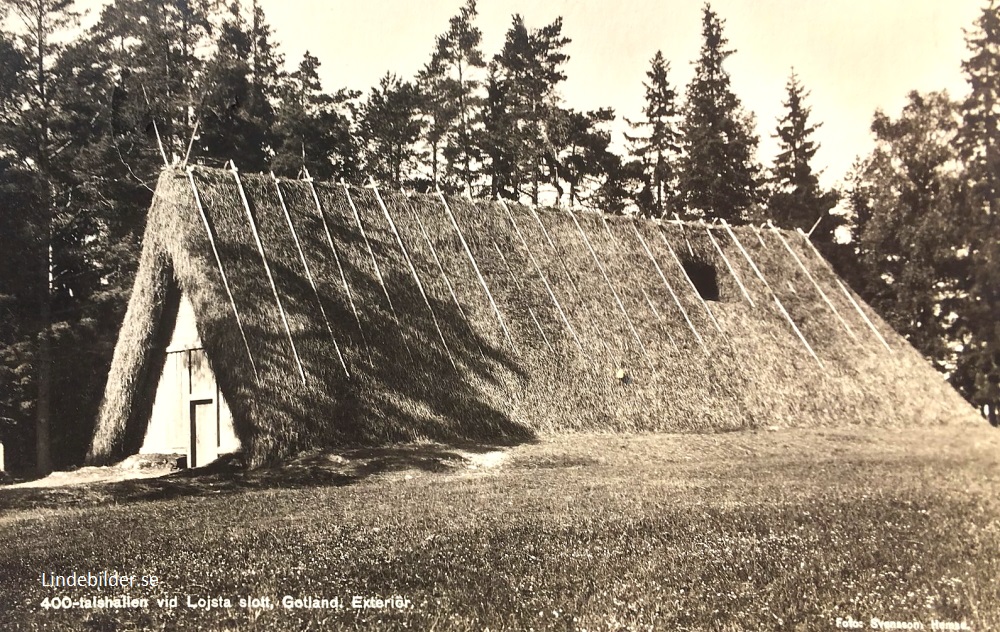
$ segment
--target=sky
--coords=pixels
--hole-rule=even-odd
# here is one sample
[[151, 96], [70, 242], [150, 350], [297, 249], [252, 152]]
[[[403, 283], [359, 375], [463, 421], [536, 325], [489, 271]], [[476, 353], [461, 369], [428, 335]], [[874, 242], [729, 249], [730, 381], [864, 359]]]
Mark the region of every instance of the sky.
[[[963, 30], [972, 27], [984, 3], [979, 0], [713, 0], [712, 7], [725, 22], [724, 32], [734, 53], [725, 63], [735, 93], [756, 117], [761, 142], [758, 158], [769, 166], [777, 150], [772, 136], [785, 99], [785, 85], [792, 67], [810, 93], [806, 103], [812, 107], [812, 121], [823, 124], [814, 136], [821, 146], [813, 163], [826, 187], [838, 184], [858, 156], [867, 154], [873, 146], [869, 127], [876, 108], [898, 116], [910, 91], [948, 90], [954, 98], [966, 93], [960, 65], [967, 55]], [[562, 15], [564, 35], [573, 40], [565, 49], [570, 58], [560, 92], [567, 106], [582, 110], [613, 107], [619, 117], [617, 143], [621, 143], [622, 118], [639, 119], [643, 102], [643, 83], [650, 60], [658, 49], [671, 64], [670, 81], [682, 91], [690, 79], [701, 44], [701, 1], [691, 0], [544, 0], [479, 0], [477, 24], [483, 33], [482, 51], [489, 58], [500, 50], [513, 14], [520, 12], [529, 28], [539, 28]], [[259, 0], [291, 67], [297, 64], [305, 50], [319, 57], [325, 90], [347, 87], [367, 92], [387, 71], [411, 79], [430, 57], [435, 37], [447, 30], [449, 18], [460, 10], [464, 0]]]
[[[805, 103], [812, 108], [811, 122], [822, 124], [813, 137], [821, 145], [812, 163], [825, 187], [839, 185], [857, 158], [868, 154], [874, 145], [869, 125], [877, 108], [898, 117], [910, 91], [946, 90], [956, 99], [968, 91], [960, 66], [967, 55], [964, 30], [972, 28], [987, 0], [713, 0], [712, 7], [724, 21], [724, 32], [734, 53], [725, 61], [734, 92], [755, 116], [760, 143], [757, 157], [764, 166], [772, 165], [778, 146], [773, 136], [786, 96], [785, 86], [792, 68], [809, 94]], [[487, 60], [500, 51], [513, 14], [521, 13], [528, 28], [539, 28], [562, 16], [563, 34], [573, 40], [563, 49], [570, 57], [564, 68], [568, 77], [559, 88], [565, 105], [582, 111], [612, 106], [618, 116], [613, 131], [614, 148], [624, 153], [625, 118], [640, 119], [647, 69], [658, 49], [671, 64], [669, 78], [681, 95], [692, 75], [701, 44], [702, 0], [478, 0], [477, 25], [483, 33], [482, 50]], [[410, 80], [429, 59], [437, 36], [447, 31], [449, 18], [458, 13], [466, 0], [259, 0], [291, 71], [307, 50], [320, 59], [323, 87], [330, 92], [346, 87], [367, 93], [388, 71]], [[105, 0], [77, 0], [76, 7], [90, 10], [84, 25], [95, 20]]]

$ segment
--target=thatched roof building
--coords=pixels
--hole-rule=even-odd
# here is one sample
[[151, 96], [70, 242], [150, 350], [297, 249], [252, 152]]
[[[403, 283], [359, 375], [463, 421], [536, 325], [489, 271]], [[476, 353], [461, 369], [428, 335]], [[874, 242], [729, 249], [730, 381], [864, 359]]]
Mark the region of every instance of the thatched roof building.
[[142, 450], [187, 452], [194, 465], [241, 446], [250, 464], [259, 465], [311, 447], [417, 439], [494, 441], [519, 440], [549, 431], [715, 431], [775, 425], [911, 424], [974, 419], [976, 414], [920, 356], [841, 283], [802, 234], [751, 227], [654, 222], [427, 195], [411, 195], [199, 168], [162, 173], [149, 215], [140, 266], [115, 354], [89, 457], [95, 463], [114, 461]]

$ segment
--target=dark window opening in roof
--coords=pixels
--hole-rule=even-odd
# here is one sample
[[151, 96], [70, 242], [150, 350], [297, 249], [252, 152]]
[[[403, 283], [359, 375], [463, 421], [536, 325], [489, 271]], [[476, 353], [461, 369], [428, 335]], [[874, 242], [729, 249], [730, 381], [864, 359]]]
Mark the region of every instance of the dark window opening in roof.
[[701, 261], [687, 259], [682, 264], [684, 269], [696, 288], [699, 294], [704, 300], [719, 301], [720, 297], [716, 268], [712, 264]]

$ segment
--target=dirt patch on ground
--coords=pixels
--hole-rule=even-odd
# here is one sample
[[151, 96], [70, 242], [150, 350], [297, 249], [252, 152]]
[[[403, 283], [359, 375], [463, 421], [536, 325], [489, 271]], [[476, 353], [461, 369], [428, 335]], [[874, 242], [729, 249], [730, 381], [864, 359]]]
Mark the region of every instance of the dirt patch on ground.
[[465, 452], [460, 452], [466, 461], [465, 467], [470, 470], [480, 471], [484, 472], [494, 470], [500, 467], [506, 463], [508, 459], [508, 453], [502, 450], [495, 450], [481, 453]]
[[5, 487], [9, 489], [32, 488], [48, 488], [81, 485], [96, 483], [107, 483], [138, 479], [156, 478], [176, 472], [180, 469], [177, 457], [154, 457], [136, 455], [114, 465], [95, 467], [83, 467], [66, 471], [56, 471], [45, 477], [21, 482], [15, 482]]

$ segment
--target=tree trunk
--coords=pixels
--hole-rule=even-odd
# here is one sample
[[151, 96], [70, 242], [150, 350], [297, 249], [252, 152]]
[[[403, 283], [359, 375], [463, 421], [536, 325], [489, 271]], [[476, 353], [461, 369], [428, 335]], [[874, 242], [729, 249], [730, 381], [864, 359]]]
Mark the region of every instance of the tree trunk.
[[661, 150], [657, 150], [657, 159], [654, 177], [656, 186], [657, 204], [657, 214], [662, 217], [663, 213], [663, 202], [662, 198], [663, 188], [662, 176], [663, 166], [663, 158]]
[[459, 93], [459, 104], [461, 116], [461, 138], [464, 170], [463, 179], [471, 196], [471, 173], [469, 150], [469, 142], [468, 118], [466, 110], [465, 97], [465, 88], [461, 58], [459, 58], [457, 65], [460, 86]]
[[494, 156], [491, 160], [492, 164], [490, 168], [490, 191], [491, 199], [495, 200], [499, 199], [498, 188], [498, 169], [496, 165], [497, 160]]
[[538, 154], [535, 150], [532, 163], [532, 187], [531, 194], [532, 204], [536, 206], [538, 205], [539, 193], [539, 177], [540, 163]]
[[[45, 274], [44, 290], [39, 312], [37, 371], [38, 387], [38, 399], [36, 405], [36, 473], [43, 477], [52, 471], [51, 457], [50, 416], [51, 372], [51, 341], [50, 337], [51, 319], [51, 247], [50, 243], [51, 221], [46, 221]], [[46, 211], [51, 213], [51, 205]]]
[[38, 380], [38, 400], [36, 404], [36, 471], [39, 476], [47, 475], [52, 470], [50, 443], [51, 343], [50, 337], [51, 323], [52, 253], [52, 224], [54, 217], [54, 196], [49, 147], [50, 104], [45, 66], [47, 41], [46, 12], [44, 5], [37, 5], [36, 22], [36, 89], [42, 115], [40, 127], [41, 141], [38, 151], [39, 171], [44, 181], [45, 195], [43, 200], [45, 216], [43, 227], [44, 233], [43, 249], [45, 258], [43, 292], [39, 313], [37, 370]]
[[438, 184], [438, 144], [436, 141], [431, 144], [432, 152], [432, 180], [436, 187]]

